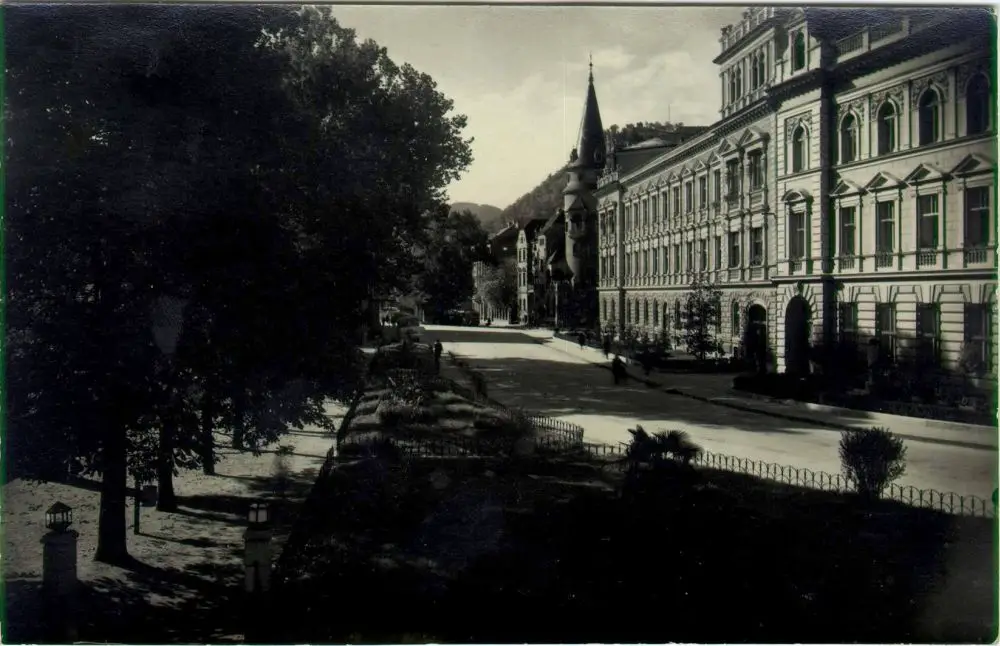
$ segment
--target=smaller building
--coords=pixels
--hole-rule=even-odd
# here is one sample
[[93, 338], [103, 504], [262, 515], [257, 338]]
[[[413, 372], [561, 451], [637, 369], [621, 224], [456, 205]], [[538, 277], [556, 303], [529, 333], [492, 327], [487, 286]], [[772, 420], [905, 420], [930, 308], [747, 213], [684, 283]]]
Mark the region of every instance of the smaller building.
[[548, 223], [546, 218], [537, 218], [528, 221], [519, 227], [517, 246], [517, 276], [518, 320], [523, 324], [527, 323], [535, 306], [535, 276], [543, 265], [537, 261], [535, 250], [535, 240], [539, 231]]
[[492, 274], [492, 268], [505, 262], [516, 262], [517, 248], [520, 230], [517, 224], [511, 220], [502, 229], [489, 238], [488, 247], [490, 258], [488, 262], [478, 261], [473, 264], [473, 280], [474, 294], [473, 305], [482, 320], [493, 319], [508, 320], [512, 319], [510, 308], [486, 302], [480, 297], [483, 281]]

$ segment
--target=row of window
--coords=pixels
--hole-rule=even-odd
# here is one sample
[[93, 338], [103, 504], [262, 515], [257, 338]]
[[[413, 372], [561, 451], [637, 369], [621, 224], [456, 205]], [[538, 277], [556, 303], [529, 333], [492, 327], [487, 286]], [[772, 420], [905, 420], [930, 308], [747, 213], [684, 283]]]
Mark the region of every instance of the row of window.
[[[728, 81], [728, 99], [730, 103], [735, 101], [742, 97], [745, 92], [753, 92], [767, 82], [768, 57], [766, 47], [752, 53], [748, 57], [737, 62], [727, 73]], [[748, 85], [744, 85], [743, 69], [747, 69]]]
[[[991, 233], [990, 187], [973, 187], [965, 189], [964, 218], [964, 247], [969, 248], [984, 248], [990, 245]], [[939, 194], [919, 195], [916, 200], [917, 250], [935, 250], [939, 248], [940, 214]], [[896, 249], [896, 201], [881, 201], [876, 203], [876, 218], [875, 247], [876, 253], [895, 253]], [[854, 256], [858, 254], [857, 242], [858, 220], [856, 206], [841, 206], [838, 213], [839, 229], [839, 255], [844, 256]], [[800, 231], [796, 227], [804, 228], [804, 214], [792, 215], [789, 246], [791, 252], [804, 246], [804, 230]], [[801, 257], [790, 253], [790, 258]]]
[[[704, 212], [713, 204], [718, 204], [722, 200], [723, 178], [721, 170], [713, 170], [710, 186], [708, 174], [697, 178], [697, 193], [694, 179], [686, 181], [681, 185], [672, 187], [669, 192], [670, 200], [666, 191], [624, 204], [624, 225], [627, 232], [648, 227], [658, 220], [667, 221], [671, 216], [675, 217], [698, 210]], [[747, 153], [747, 179], [750, 192], [762, 189], [766, 182], [766, 171], [762, 150], [755, 150]], [[735, 159], [727, 161], [725, 179], [726, 199], [735, 200], [740, 195], [740, 161]], [[607, 213], [600, 219], [601, 236], [613, 235], [614, 231], [614, 218]]]
[[[625, 253], [624, 258], [625, 264], [624, 268], [625, 276], [648, 276], [675, 273], [709, 270], [709, 239], [703, 238], [699, 240], [663, 246], [658, 249], [639, 250]], [[743, 263], [741, 231], [728, 232], [727, 239], [728, 255], [726, 259], [728, 265], [724, 266], [723, 249], [724, 238], [720, 235], [713, 238], [714, 262], [710, 269], [739, 268]], [[749, 267], [762, 266], [764, 259], [764, 236], [762, 227], [751, 227], [749, 231]], [[607, 254], [600, 259], [600, 274], [602, 278], [615, 278], [615, 254]]]
[[[963, 358], [976, 360], [989, 369], [993, 364], [992, 312], [989, 306], [984, 304], [965, 304], [963, 312]], [[940, 305], [936, 303], [919, 303], [916, 309], [915, 343], [914, 348], [918, 358], [936, 365], [941, 365], [941, 314]], [[894, 362], [900, 348], [900, 339], [897, 329], [897, 306], [892, 303], [878, 303], [875, 309], [875, 335], [884, 358]], [[858, 344], [858, 303], [842, 302], [837, 304], [840, 341], [854, 345]]]

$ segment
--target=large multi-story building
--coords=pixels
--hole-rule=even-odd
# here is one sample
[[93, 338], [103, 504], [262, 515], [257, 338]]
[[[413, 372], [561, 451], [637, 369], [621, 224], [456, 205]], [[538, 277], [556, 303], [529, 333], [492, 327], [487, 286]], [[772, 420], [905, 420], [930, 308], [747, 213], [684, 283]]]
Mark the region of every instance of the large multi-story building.
[[955, 367], [963, 356], [996, 371], [992, 340], [996, 297], [996, 120], [994, 105], [993, 15], [985, 9], [865, 9], [756, 7], [746, 10], [740, 23], [722, 28], [721, 52], [717, 58], [722, 89], [721, 120], [687, 140], [653, 155], [657, 147], [636, 147], [610, 156], [594, 190], [597, 215], [598, 306], [601, 324], [629, 324], [649, 328], [681, 328], [684, 315], [682, 300], [698, 278], [715, 284], [723, 293], [723, 313], [716, 332], [731, 349], [765, 342], [778, 370], [807, 372], [810, 347], [839, 342], [861, 347], [874, 337], [883, 351], [896, 358], [924, 353], [947, 367]]

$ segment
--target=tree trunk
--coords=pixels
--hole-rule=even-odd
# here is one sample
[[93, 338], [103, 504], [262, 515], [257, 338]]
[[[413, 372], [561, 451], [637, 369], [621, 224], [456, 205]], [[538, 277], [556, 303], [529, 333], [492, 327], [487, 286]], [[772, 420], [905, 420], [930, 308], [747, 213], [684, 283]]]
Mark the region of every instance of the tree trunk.
[[107, 563], [118, 564], [125, 562], [129, 558], [126, 539], [127, 463], [126, 428], [114, 422], [110, 422], [107, 428], [105, 442], [102, 453], [103, 464], [98, 531], [98, 543], [96, 551], [95, 560]]
[[244, 441], [247, 407], [245, 392], [238, 392], [233, 399], [233, 425], [232, 448], [239, 450], [245, 450]]
[[161, 425], [159, 433], [159, 449], [157, 469], [158, 487], [158, 493], [157, 510], [167, 512], [173, 512], [177, 510], [177, 503], [173, 483], [173, 471], [174, 463], [173, 456], [175, 429], [175, 423], [171, 412]]
[[215, 475], [214, 460], [214, 417], [215, 413], [214, 396], [211, 392], [206, 392], [202, 400], [201, 423], [200, 453], [204, 475]]

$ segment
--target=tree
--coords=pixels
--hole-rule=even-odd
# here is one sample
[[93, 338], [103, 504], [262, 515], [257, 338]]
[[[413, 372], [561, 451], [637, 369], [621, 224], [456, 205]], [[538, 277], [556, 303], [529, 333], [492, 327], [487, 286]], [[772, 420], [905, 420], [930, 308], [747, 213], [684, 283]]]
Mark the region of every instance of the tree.
[[[459, 136], [464, 123], [426, 75], [395, 65], [374, 42], [360, 44], [323, 9], [150, 6], [93, 7], [25, 6], [4, 8], [7, 31], [7, 177], [6, 252], [7, 450], [13, 474], [58, 478], [76, 458], [102, 476], [98, 560], [126, 559], [125, 504], [127, 474], [160, 479], [168, 510], [173, 470], [214, 461], [210, 437], [215, 425], [229, 426], [253, 451], [289, 428], [324, 421], [323, 400], [350, 392], [362, 372], [353, 333], [361, 321], [361, 303], [373, 290], [402, 282], [427, 211], [471, 159], [468, 142]], [[191, 302], [176, 353], [168, 364], [151, 339], [151, 307], [160, 295], [179, 294]]]
[[419, 252], [421, 267], [416, 278], [416, 288], [424, 302], [425, 309], [439, 320], [445, 311], [457, 307], [464, 301], [472, 297], [474, 288], [472, 273], [474, 262], [486, 259], [488, 236], [477, 218], [468, 211], [454, 212], [443, 206], [429, 215], [425, 239]]
[[682, 336], [687, 347], [688, 352], [700, 360], [704, 360], [708, 355], [720, 351], [721, 345], [714, 334], [721, 315], [721, 292], [716, 285], [705, 282], [699, 279], [692, 284], [690, 290], [686, 293]]
[[512, 258], [507, 258], [494, 265], [487, 265], [478, 288], [478, 295], [482, 302], [497, 310], [503, 311], [515, 307], [517, 303], [517, 268], [515, 262]]

